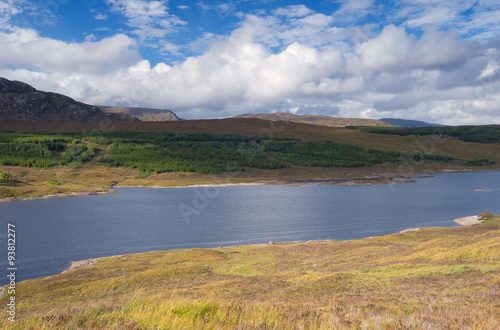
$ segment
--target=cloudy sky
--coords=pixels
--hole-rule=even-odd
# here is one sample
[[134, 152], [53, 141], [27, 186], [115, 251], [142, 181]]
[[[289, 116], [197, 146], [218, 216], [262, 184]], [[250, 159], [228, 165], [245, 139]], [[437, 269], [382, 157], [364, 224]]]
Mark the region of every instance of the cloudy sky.
[[0, 76], [26, 82], [41, 90], [63, 93], [83, 102], [99, 105], [135, 106], [171, 109], [183, 118], [219, 118], [254, 112], [285, 111], [300, 114], [319, 114], [335, 116], [372, 118], [395, 117], [422, 120], [446, 124], [477, 124], [500, 123], [500, 0], [410, 0], [392, 1], [358, 0], [290, 1], [266, 0], [198, 0], [192, 1], [98, 0], [0, 0]]

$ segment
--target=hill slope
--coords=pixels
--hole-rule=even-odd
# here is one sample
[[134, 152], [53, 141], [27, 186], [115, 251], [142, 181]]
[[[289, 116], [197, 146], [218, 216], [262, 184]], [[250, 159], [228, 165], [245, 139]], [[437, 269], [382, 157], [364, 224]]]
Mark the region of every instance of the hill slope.
[[308, 124], [334, 127], [357, 126], [392, 126], [389, 124], [379, 120], [356, 118], [346, 118], [317, 115], [295, 115], [290, 113], [280, 112], [274, 113], [247, 114], [234, 117], [237, 118], [253, 118], [276, 121], [284, 121], [304, 123]]
[[446, 125], [435, 124], [422, 121], [393, 118], [383, 118], [379, 120], [394, 126], [401, 127], [445, 127]]
[[92, 124], [97, 125], [102, 124], [130, 122], [136, 120], [127, 115], [106, 114], [97, 107], [79, 102], [61, 94], [39, 91], [27, 84], [21, 82], [8, 80], [0, 77], [0, 120], [4, 122], [10, 122], [15, 123], [60, 124], [83, 125]]
[[102, 106], [98, 107], [106, 113], [115, 114], [124, 114], [129, 115], [138, 119], [142, 121], [177, 121], [181, 120], [175, 113], [170, 110], [157, 109], [134, 107], [122, 107]]

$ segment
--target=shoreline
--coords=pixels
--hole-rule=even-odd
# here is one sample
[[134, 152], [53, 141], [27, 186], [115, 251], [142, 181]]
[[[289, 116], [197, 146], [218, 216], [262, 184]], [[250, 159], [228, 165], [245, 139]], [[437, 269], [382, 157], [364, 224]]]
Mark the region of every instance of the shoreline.
[[115, 192], [114, 188], [142, 188], [165, 189], [190, 188], [209, 187], [255, 186], [268, 185], [296, 186], [311, 185], [334, 185], [357, 186], [369, 186], [379, 184], [399, 184], [416, 182], [411, 178], [426, 177], [433, 177], [427, 173], [425, 174], [417, 174], [414, 176], [401, 176], [382, 174], [384, 175], [376, 175], [364, 178], [355, 178], [351, 179], [333, 178], [310, 179], [302, 180], [274, 180], [246, 182], [222, 183], [207, 183], [183, 185], [168, 185], [164, 186], [154, 185], [112, 185], [107, 191], [89, 192], [73, 192], [69, 194], [63, 194], [65, 193], [43, 195], [34, 197], [18, 198], [0, 198], [0, 203], [23, 201], [38, 200], [53, 198], [70, 197], [111, 194]]
[[[152, 251], [108, 256], [72, 261], [70, 266], [59, 273], [48, 276], [50, 277], [59, 274], [65, 273], [75, 269], [92, 266], [98, 261], [110, 258], [121, 257], [128, 255], [133, 255], [151, 252], [171, 251], [169, 250], [152, 250]], [[268, 243], [246, 244], [214, 247], [205, 248], [208, 249], [215, 249], [228, 248], [242, 246], [265, 246], [286, 244], [305, 243], [317, 243], [335, 241], [337, 241], [332, 239], [325, 239], [321, 240], [293, 241], [276, 242], [272, 240]], [[470, 216], [451, 220], [461, 226], [457, 227], [450, 227], [453, 228], [457, 228], [468, 227], [480, 224], [485, 220], [479, 215]], [[386, 235], [400, 235], [411, 232], [417, 232], [425, 228], [434, 228], [432, 227], [420, 227], [416, 228], [409, 228], [392, 233]], [[372, 237], [366, 237], [364, 238], [352, 240], [355, 241], [374, 238]], [[195, 249], [193, 248], [187, 248], [185, 250]], [[352, 241], [350, 240], [346, 240], [343, 242]], [[376, 237], [384, 237], [385, 235]]]
[[59, 274], [65, 273], [72, 270], [84, 267], [86, 267], [94, 265], [97, 261], [109, 258], [125, 256], [123, 255], [114, 255], [112, 256], [100, 257], [75, 261], [71, 262], [71, 265], [60, 273]]
[[[168, 189], [187, 188], [210, 187], [220, 187], [243, 186], [279, 185], [286, 186], [324, 185], [336, 185], [359, 186], [368, 186], [378, 184], [389, 184], [410, 183], [415, 181], [406, 177], [398, 177], [398, 179], [389, 180], [381, 177], [379, 178], [340, 179], [342, 178], [333, 179], [318, 179], [296, 180], [289, 181], [281, 180], [257, 181], [249, 182], [245, 182], [204, 184], [179, 185], [175, 186], [163, 186], [133, 185], [113, 186], [113, 188], [145, 188]], [[363, 181], [361, 182], [355, 182], [357, 181]], [[365, 182], [367, 181], [373, 181], [371, 182]], [[380, 182], [384, 180], [387, 181]]]
[[21, 201], [25, 201], [38, 200], [54, 198], [71, 197], [87, 196], [96, 195], [102, 195], [114, 193], [116, 191], [113, 189], [108, 189], [107, 191], [87, 192], [72, 192], [69, 194], [64, 194], [64, 193], [44, 195], [34, 197], [18, 198], [0, 198], [0, 203], [14, 202]]
[[249, 186], [266, 185], [300, 186], [305, 185], [332, 185], [355, 186], [369, 186], [381, 184], [393, 184], [414, 183], [416, 178], [428, 178], [432, 177], [436, 174], [449, 173], [491, 172], [500, 171], [500, 169], [488, 169], [484, 170], [476, 169], [446, 169], [431, 171], [417, 172], [410, 175], [404, 175], [392, 173], [378, 174], [373, 174], [365, 177], [355, 178], [316, 178], [301, 180], [272, 180], [243, 182], [219, 183], [206, 183], [182, 185], [167, 185], [163, 186], [155, 185], [111, 185], [107, 191], [89, 192], [73, 192], [69, 194], [53, 194], [22, 198], [0, 198], [0, 203], [22, 201], [38, 200], [43, 199], [66, 197], [72, 197], [110, 194], [115, 192], [114, 188], [146, 188], [163, 189], [186, 188], [215, 187]]

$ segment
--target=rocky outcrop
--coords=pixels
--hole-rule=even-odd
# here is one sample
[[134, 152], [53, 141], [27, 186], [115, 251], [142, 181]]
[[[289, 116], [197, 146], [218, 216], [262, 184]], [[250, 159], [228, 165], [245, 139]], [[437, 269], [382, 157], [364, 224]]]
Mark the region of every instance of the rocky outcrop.
[[11, 122], [28, 122], [42, 124], [69, 124], [74, 125], [112, 123], [118, 123], [136, 121], [138, 120], [127, 115], [111, 114], [107, 114], [97, 107], [76, 101], [69, 97], [55, 93], [39, 91], [27, 84], [17, 81], [11, 81], [0, 77], [0, 120]]

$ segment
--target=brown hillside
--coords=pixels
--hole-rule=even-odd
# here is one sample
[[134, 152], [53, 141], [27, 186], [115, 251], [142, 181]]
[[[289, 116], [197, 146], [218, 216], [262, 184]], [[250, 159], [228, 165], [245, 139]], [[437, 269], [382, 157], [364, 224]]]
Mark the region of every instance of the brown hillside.
[[382, 121], [373, 119], [353, 118], [346, 118], [317, 115], [295, 115], [290, 113], [280, 112], [275, 113], [247, 114], [235, 117], [237, 118], [255, 118], [276, 121], [284, 121], [297, 122], [315, 125], [334, 127], [359, 126], [392, 126]]

